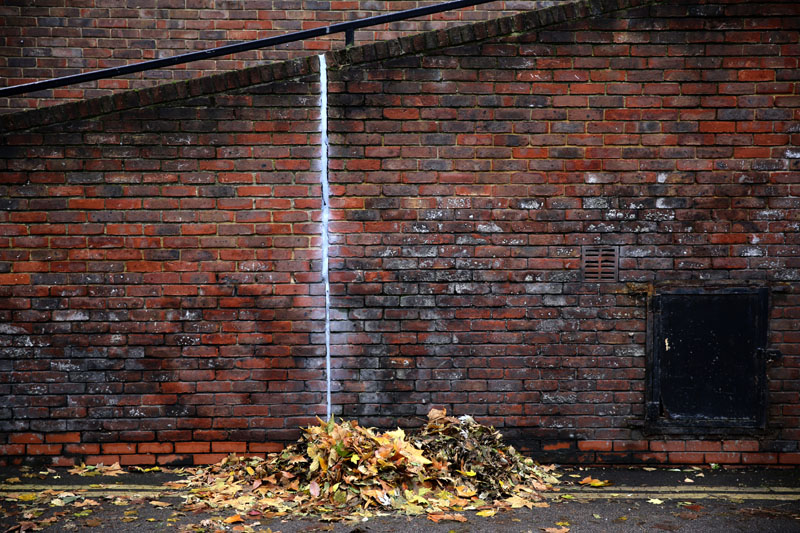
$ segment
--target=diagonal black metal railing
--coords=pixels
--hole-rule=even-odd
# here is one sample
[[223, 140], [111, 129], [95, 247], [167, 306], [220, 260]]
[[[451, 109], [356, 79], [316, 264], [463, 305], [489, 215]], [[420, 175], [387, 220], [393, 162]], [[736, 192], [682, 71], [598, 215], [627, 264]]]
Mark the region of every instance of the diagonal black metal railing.
[[390, 13], [277, 36], [227, 45], [215, 48], [121, 66], [7, 87], [0, 88], [0, 97], [7, 97], [103, 79], [207, 59], [298, 41], [345, 32], [347, 44], [352, 44], [355, 30], [361, 28], [413, 18], [488, 3], [496, 0], [455, 0], [448, 2]]

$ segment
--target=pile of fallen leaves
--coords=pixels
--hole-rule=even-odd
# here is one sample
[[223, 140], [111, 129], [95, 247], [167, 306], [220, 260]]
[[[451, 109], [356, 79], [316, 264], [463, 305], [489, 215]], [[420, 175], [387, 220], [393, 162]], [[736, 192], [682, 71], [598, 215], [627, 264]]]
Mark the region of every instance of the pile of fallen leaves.
[[[424, 427], [409, 437], [402, 429], [381, 433], [351, 421], [331, 421], [307, 428], [298, 443], [266, 458], [230, 456], [218, 464], [200, 470], [186, 482], [188, 490], [187, 505], [195, 510], [228, 509], [253, 517], [265, 517], [318, 515], [327, 520], [367, 518], [374, 515], [400, 512], [410, 515], [427, 514], [431, 520], [466, 520], [461, 511], [474, 510], [483, 516], [492, 516], [499, 508], [546, 507], [539, 494], [558, 482], [552, 467], [539, 466], [503, 443], [500, 433], [494, 429], [478, 424], [471, 417], [449, 418], [443, 410], [432, 410]], [[232, 522], [242, 520], [240, 514], [229, 517]]]

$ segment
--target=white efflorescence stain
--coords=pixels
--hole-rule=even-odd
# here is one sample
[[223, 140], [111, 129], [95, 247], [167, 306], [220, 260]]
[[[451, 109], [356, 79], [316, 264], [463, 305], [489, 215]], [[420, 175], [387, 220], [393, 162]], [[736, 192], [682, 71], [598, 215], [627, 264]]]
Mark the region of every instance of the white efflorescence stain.
[[326, 419], [330, 419], [332, 415], [331, 394], [331, 363], [330, 348], [331, 344], [330, 323], [330, 293], [329, 270], [329, 233], [330, 211], [330, 190], [328, 178], [328, 157], [329, 145], [327, 125], [327, 109], [328, 105], [327, 84], [327, 66], [324, 54], [319, 54], [320, 90], [319, 106], [320, 112], [320, 179], [322, 191], [321, 220], [321, 253], [322, 257], [321, 274], [324, 285], [325, 299], [325, 326], [324, 330], [325, 342], [326, 382]]

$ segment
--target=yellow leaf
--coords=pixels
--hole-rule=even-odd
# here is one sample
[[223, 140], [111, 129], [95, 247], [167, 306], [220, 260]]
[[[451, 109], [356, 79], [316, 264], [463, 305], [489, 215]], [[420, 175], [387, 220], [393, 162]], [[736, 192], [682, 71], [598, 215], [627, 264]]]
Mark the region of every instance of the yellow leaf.
[[16, 500], [28, 502], [26, 501], [32, 501], [36, 500], [37, 496], [35, 493], [23, 493], [18, 496]]
[[390, 432], [386, 432], [387, 436], [394, 440], [401, 441], [405, 439], [405, 433], [403, 429], [399, 428], [398, 429]]
[[10, 484], [17, 483], [21, 483], [21, 481], [19, 477], [13, 477], [5, 480], [5, 482]]
[[652, 498], [646, 501], [649, 503], [656, 505], [659, 505], [663, 504], [663, 501], [657, 498]]
[[570, 523], [567, 521], [559, 521], [561, 522], [556, 522], [555, 525], [562, 526], [570, 526]]
[[244, 522], [244, 520], [241, 516], [237, 514], [229, 517], [224, 520], [225, 523], [230, 524], [242, 522]]
[[458, 496], [467, 498], [475, 495], [478, 492], [474, 489], [470, 489], [462, 485], [460, 485], [455, 487]]
[[471, 470], [466, 471], [462, 470], [456, 470], [460, 473], [467, 476], [472, 477], [476, 476], [477, 475], [476, 472], [475, 472]]
[[246, 472], [250, 475], [255, 475], [255, 470], [251, 467], [247, 466], [246, 468]]
[[600, 487], [607, 486], [612, 484], [612, 482], [605, 480], [600, 480], [590, 477], [592, 476], [587, 476], [578, 483], [584, 485], [589, 485], [593, 487]]
[[154, 506], [156, 507], [165, 508], [163, 507], [168, 507], [172, 504], [166, 502], [156, 501], [150, 501], [149, 503]]
[[477, 516], [486, 517], [490, 517], [495, 515], [497, 510], [489, 509], [487, 510], [480, 511], [476, 513]]

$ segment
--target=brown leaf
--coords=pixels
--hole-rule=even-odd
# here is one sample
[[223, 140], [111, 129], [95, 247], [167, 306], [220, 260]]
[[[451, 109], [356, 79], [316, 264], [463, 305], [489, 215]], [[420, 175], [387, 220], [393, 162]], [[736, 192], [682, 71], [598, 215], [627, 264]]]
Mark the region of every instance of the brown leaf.
[[428, 414], [427, 416], [430, 421], [436, 420], [442, 418], [446, 417], [446, 409], [431, 409]]
[[592, 476], [587, 476], [578, 483], [584, 485], [588, 485], [594, 487], [600, 487], [607, 486], [612, 484], [612, 482], [605, 480], [601, 480], [590, 477]]
[[241, 516], [237, 514], [229, 517], [224, 520], [225, 523], [230, 524], [244, 522], [244, 520]]
[[153, 500], [155, 501], [149, 501], [150, 505], [161, 508], [168, 507], [172, 504], [167, 502], [157, 501]]
[[449, 521], [466, 522], [467, 518], [460, 514], [454, 513], [432, 513], [427, 515], [428, 519], [437, 523], [441, 521]]

